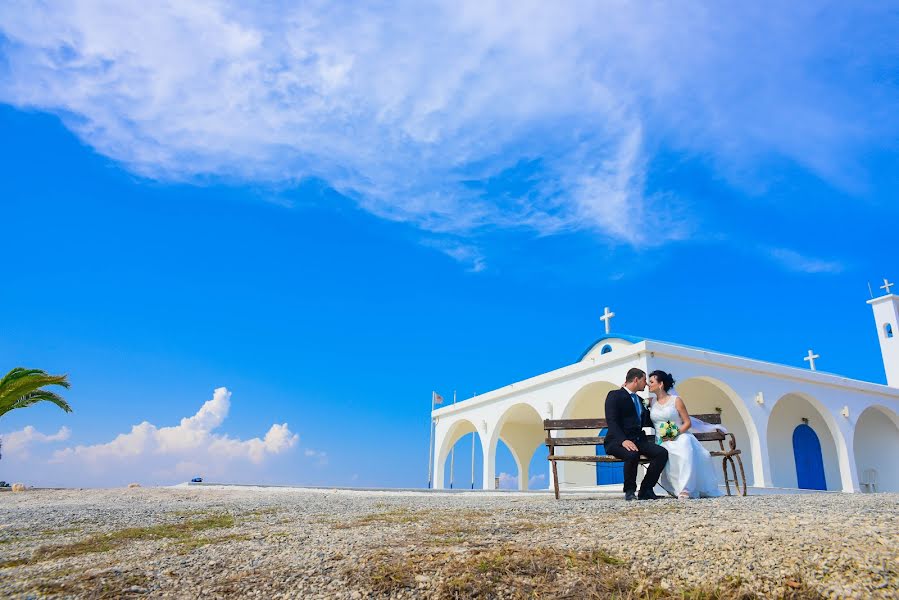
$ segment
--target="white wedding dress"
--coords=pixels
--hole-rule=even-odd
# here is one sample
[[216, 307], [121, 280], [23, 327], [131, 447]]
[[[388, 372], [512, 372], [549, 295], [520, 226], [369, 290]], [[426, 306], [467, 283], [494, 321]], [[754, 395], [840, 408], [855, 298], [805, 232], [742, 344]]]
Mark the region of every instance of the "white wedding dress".
[[[691, 498], [704, 498], [721, 496], [711, 455], [689, 430], [673, 440], [663, 441], [662, 445], [668, 452], [668, 461], [658, 484], [678, 497], [683, 492]], [[683, 424], [675, 405], [676, 396], [670, 395], [664, 404], [654, 400], [649, 413], [654, 427], [658, 432], [660, 424], [669, 421], [681, 428]]]

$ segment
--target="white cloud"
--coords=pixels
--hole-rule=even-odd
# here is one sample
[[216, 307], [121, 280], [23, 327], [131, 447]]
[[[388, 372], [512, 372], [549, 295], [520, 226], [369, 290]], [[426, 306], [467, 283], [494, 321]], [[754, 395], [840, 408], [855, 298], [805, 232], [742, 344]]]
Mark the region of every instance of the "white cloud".
[[299, 436], [291, 433], [286, 424], [273, 424], [263, 439], [240, 440], [212, 432], [225, 420], [229, 411], [231, 394], [225, 387], [215, 389], [212, 399], [206, 402], [194, 416], [183, 418], [178, 426], [158, 428], [146, 421], [132, 427], [129, 433], [120, 434], [110, 442], [100, 444], [63, 449], [54, 453], [54, 462], [77, 462], [90, 465], [101, 465], [108, 461], [112, 462], [156, 456], [166, 457], [191, 456], [195, 462], [199, 456], [205, 455], [210, 459], [223, 463], [238, 459], [244, 459], [256, 464], [260, 463], [269, 455], [279, 454], [294, 446], [299, 440]]
[[312, 449], [307, 448], [304, 452], [304, 456], [311, 458], [315, 458], [318, 465], [322, 466], [328, 463], [327, 453], [323, 451], [319, 451]]
[[793, 250], [785, 248], [771, 248], [767, 251], [771, 258], [783, 267], [789, 270], [799, 272], [811, 274], [825, 273], [826, 274], [834, 274], [842, 272], [846, 267], [843, 263], [836, 261], [831, 261], [805, 256]]
[[27, 458], [29, 455], [29, 447], [34, 444], [45, 444], [67, 440], [70, 436], [71, 432], [68, 427], [63, 426], [54, 434], [44, 434], [38, 431], [32, 426], [29, 425], [18, 431], [7, 433], [0, 436], [0, 440], [2, 440], [2, 452], [9, 458]]
[[468, 265], [468, 271], [476, 273], [485, 270], [487, 266], [486, 259], [477, 247], [450, 239], [425, 239], [422, 244], [438, 250], [460, 263]]
[[[47, 3], [12, 1], [0, 4], [0, 43], [7, 63], [0, 68], [0, 101], [54, 112], [88, 144], [138, 173], [163, 180], [198, 180], [207, 175], [281, 185], [317, 176], [377, 216], [411, 223], [435, 235], [474, 237], [494, 228], [514, 228], [549, 234], [583, 228], [638, 245], [627, 222], [645, 223], [675, 200], [646, 192], [646, 169], [661, 144], [712, 157], [725, 174], [750, 182], [754, 162], [772, 155], [784, 157], [835, 183], [859, 182], [856, 155], [872, 139], [893, 140], [887, 115], [896, 101], [895, 89], [882, 84], [871, 67], [893, 38], [886, 14], [833, 7], [829, 12], [773, 3], [771, 11], [757, 4], [721, 7], [673, 3], [409, 2], [390, 6], [317, 2], [277, 5], [264, 12], [258, 4], [219, 0], [143, 3], [88, 0]], [[530, 179], [512, 182], [511, 189], [486, 191], [489, 184], [523, 164], [532, 165]], [[471, 250], [447, 241], [442, 250], [478, 271], [486, 263]], [[858, 69], [822, 70], [821, 64], [841, 65], [845, 58]], [[666, 231], [679, 238], [689, 222]]]
[[[501, 472], [498, 477], [499, 479], [499, 489], [509, 489], [518, 490], [518, 477], [505, 472]], [[539, 485], [544, 483], [546, 479], [545, 474], [536, 474], [538, 475], [531, 476], [528, 481], [528, 489], [542, 488], [546, 486], [543, 485]]]
[[517, 489], [517, 485], [518, 477], [505, 472], [501, 472], [498, 476], [499, 482], [499, 489]]
[[[291, 432], [286, 423], [272, 425], [262, 438], [238, 439], [215, 431], [226, 421], [230, 408], [231, 393], [224, 387], [215, 390], [212, 398], [203, 404], [194, 416], [182, 418], [177, 426], [160, 427], [145, 421], [107, 442], [56, 449], [49, 457], [30, 457], [24, 451], [30, 443], [68, 440], [69, 430], [65, 427], [51, 437], [38, 433], [31, 426], [3, 436], [4, 448], [10, 455], [5, 467], [17, 469], [31, 481], [37, 480], [53, 485], [120, 485], [133, 481], [168, 484], [186, 480], [197, 475], [220, 481], [252, 480], [269, 459], [285, 453], [299, 443], [299, 436]], [[322, 460], [326, 455], [321, 452], [316, 454]]]

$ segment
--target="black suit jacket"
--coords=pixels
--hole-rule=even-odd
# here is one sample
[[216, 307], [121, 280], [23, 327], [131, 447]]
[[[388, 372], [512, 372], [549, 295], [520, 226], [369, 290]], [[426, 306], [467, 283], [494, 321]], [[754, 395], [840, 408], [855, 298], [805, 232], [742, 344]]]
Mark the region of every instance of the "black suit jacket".
[[642, 406], [642, 419], [638, 422], [635, 405], [629, 392], [623, 387], [608, 393], [605, 403], [605, 414], [607, 422], [607, 432], [603, 445], [607, 447], [621, 444], [626, 440], [630, 440], [636, 443], [644, 439], [643, 427], [651, 427], [652, 423], [649, 414], [649, 410]]

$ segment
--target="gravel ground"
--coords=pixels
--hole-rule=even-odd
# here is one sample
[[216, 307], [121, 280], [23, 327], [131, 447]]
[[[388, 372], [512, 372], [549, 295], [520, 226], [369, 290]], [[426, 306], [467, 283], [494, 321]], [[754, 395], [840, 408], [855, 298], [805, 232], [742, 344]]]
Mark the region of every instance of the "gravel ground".
[[545, 494], [489, 493], [451, 494], [223, 487], [183, 487], [88, 490], [34, 490], [0, 493], [0, 597], [308, 597], [312, 598], [516, 596], [551, 595], [558, 597], [605, 596], [668, 598], [702, 587], [706, 597], [816, 597], [899, 598], [899, 494], [821, 494], [627, 503], [615, 496], [567, 495], [560, 502]]

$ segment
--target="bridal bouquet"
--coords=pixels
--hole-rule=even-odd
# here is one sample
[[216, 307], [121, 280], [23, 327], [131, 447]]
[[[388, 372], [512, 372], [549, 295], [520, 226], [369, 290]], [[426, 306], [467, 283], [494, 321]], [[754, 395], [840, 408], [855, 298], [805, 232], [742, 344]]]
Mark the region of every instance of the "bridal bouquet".
[[667, 440], [674, 440], [679, 434], [679, 429], [677, 425], [670, 421], [667, 421], [660, 424], [657, 430], [657, 435], [660, 441], [660, 443]]

